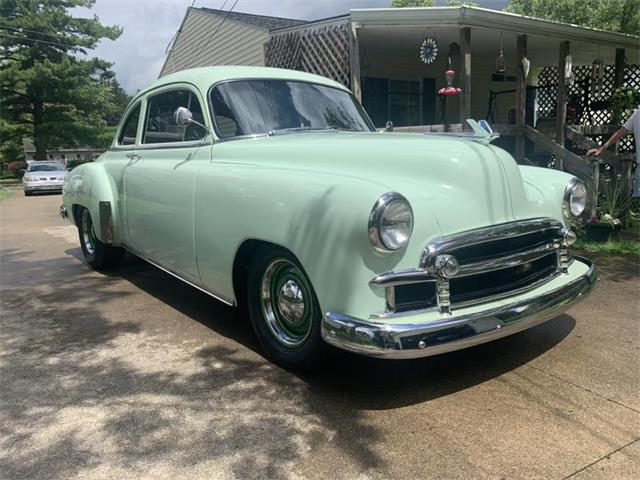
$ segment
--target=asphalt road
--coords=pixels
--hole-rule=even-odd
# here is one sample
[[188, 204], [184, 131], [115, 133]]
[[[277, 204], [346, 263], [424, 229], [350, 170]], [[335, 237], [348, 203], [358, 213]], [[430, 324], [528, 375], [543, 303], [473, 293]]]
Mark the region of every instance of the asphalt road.
[[470, 350], [415, 361], [389, 362], [336, 353], [322, 372], [297, 376], [272, 365], [260, 354], [246, 318], [136, 258], [128, 257], [120, 270], [109, 276], [91, 271], [82, 262], [75, 229], [57, 216], [60, 195], [24, 197], [20, 191], [0, 203], [0, 309], [0, 478], [5, 479], [311, 479], [475, 479], [640, 479], [640, 281], [638, 258], [598, 258], [602, 283], [590, 297], [564, 315], [531, 330]]

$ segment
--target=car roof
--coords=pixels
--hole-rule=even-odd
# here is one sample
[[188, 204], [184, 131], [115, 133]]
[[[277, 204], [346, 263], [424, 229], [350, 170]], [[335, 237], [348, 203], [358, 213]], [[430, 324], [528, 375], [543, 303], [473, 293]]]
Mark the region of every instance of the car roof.
[[302, 81], [317, 83], [349, 91], [344, 85], [325, 77], [294, 70], [266, 67], [236, 66], [211, 66], [188, 69], [164, 76], [155, 81], [145, 88], [137, 93], [136, 98], [141, 96], [156, 88], [173, 83], [184, 82], [196, 85], [202, 92], [206, 92], [212, 84], [223, 81], [247, 79], [272, 79]]

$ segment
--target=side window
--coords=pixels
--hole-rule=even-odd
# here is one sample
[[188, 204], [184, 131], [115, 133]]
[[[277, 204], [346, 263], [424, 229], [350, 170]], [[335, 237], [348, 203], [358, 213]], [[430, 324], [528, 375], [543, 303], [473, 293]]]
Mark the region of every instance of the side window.
[[181, 127], [174, 122], [173, 114], [178, 107], [186, 107], [192, 112], [194, 120], [204, 124], [202, 109], [196, 96], [190, 90], [173, 90], [150, 97], [147, 103], [147, 112], [145, 128], [142, 143], [148, 144], [190, 141], [199, 140], [205, 137], [207, 131], [196, 123]]
[[137, 132], [140, 116], [140, 112], [141, 108], [139, 102], [138, 105], [130, 112], [128, 116], [125, 120], [118, 139], [118, 145], [131, 145], [135, 144]]

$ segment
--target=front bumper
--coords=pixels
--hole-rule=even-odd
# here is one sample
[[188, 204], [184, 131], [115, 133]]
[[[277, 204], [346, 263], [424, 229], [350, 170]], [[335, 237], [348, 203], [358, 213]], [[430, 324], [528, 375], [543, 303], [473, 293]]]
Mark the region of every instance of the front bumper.
[[437, 319], [418, 314], [411, 317], [411, 321], [395, 323], [372, 320], [366, 321], [331, 311], [324, 315], [321, 330], [323, 338], [330, 344], [339, 348], [368, 356], [401, 359], [423, 357], [458, 350], [504, 337], [535, 326], [559, 315], [587, 294], [597, 283], [597, 269], [588, 259], [576, 257], [574, 263], [578, 267], [582, 266], [583, 272], [568, 281], [558, 280], [559, 284], [550, 289], [538, 288], [528, 294], [482, 308], [453, 310], [451, 314], [439, 314]]
[[41, 181], [39, 182], [24, 182], [23, 185], [25, 191], [33, 192], [34, 191], [62, 191], [63, 185], [63, 181]]

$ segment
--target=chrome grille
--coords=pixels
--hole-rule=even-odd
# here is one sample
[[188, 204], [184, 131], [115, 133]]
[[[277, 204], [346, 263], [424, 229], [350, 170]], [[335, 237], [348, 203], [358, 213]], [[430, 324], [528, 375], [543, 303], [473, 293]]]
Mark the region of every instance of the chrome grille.
[[[386, 316], [436, 308], [447, 314], [452, 308], [489, 301], [523, 292], [549, 280], [559, 273], [566, 271], [570, 258], [565, 240], [567, 232], [561, 223], [553, 219], [541, 218], [498, 225], [469, 231], [443, 238], [427, 246], [423, 252], [419, 268], [379, 275], [370, 281], [370, 285], [387, 289], [387, 310], [373, 317]], [[449, 259], [453, 256], [459, 267], [454, 272], [440, 269], [445, 257]], [[416, 298], [419, 291], [436, 293]], [[427, 288], [416, 288], [415, 284], [432, 285]]]

